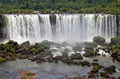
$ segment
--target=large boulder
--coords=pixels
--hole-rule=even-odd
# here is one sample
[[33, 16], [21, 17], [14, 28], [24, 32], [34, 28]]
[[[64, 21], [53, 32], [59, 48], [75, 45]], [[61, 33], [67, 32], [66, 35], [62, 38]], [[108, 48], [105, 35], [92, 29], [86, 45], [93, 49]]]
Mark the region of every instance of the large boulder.
[[21, 44], [21, 45], [25, 47], [29, 47], [30, 46], [30, 42], [28, 41], [26, 41]]
[[81, 61], [80, 64], [82, 66], [90, 66], [91, 65], [90, 62], [86, 61]]
[[100, 36], [97, 36], [93, 38], [93, 42], [100, 45], [104, 45], [105, 43], [105, 39], [104, 38]]
[[104, 71], [105, 71], [110, 74], [114, 73], [116, 69], [116, 67], [114, 66], [110, 66], [105, 68], [104, 67]]
[[84, 49], [85, 53], [82, 55], [86, 57], [90, 57], [97, 56], [98, 55], [97, 51], [93, 49], [97, 46], [93, 43], [86, 43], [85, 46], [85, 51]]
[[71, 59], [75, 59], [80, 60], [78, 59], [83, 59], [83, 58], [80, 53], [75, 53], [77, 54], [73, 54], [71, 55]]

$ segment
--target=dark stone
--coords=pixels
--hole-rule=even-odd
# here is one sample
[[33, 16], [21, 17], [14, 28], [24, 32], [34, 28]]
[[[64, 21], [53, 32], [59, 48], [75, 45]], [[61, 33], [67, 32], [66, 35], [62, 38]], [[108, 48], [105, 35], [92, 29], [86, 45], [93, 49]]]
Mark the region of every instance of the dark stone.
[[100, 72], [100, 74], [101, 76], [106, 78], [107, 76], [108, 78], [108, 73], [106, 72]]
[[90, 66], [90, 63], [87, 61], [82, 61], [80, 62], [81, 66]]
[[93, 61], [98, 62], [98, 59], [93, 59]]
[[117, 78], [120, 79], [120, 76]]
[[99, 70], [99, 65], [93, 65], [91, 71], [93, 73], [97, 73]]
[[21, 45], [27, 47], [31, 46], [30, 45], [30, 42], [28, 41], [23, 42]]
[[93, 78], [94, 79], [96, 76], [96, 74], [91, 72], [87, 73], [89, 74], [88, 79]]
[[115, 66], [111, 66], [104, 68], [104, 72], [105, 71], [110, 74], [114, 73], [116, 68]]
[[47, 62], [43, 59], [40, 59], [36, 61], [38, 64], [45, 62]]
[[78, 59], [83, 59], [83, 58], [80, 53], [75, 53], [77, 54], [73, 54], [71, 55], [71, 59], [75, 59], [80, 60]]

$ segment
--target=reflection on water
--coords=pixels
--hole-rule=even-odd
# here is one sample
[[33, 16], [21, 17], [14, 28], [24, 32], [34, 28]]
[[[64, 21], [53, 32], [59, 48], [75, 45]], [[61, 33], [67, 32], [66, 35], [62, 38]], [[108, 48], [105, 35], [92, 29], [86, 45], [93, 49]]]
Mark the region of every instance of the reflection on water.
[[[50, 63], [46, 62], [41, 64], [37, 64], [36, 62], [32, 62], [28, 60], [17, 60], [15, 61], [11, 61], [4, 63], [0, 65], [0, 79], [18, 79], [18, 73], [23, 70], [26, 70], [34, 72], [42, 79], [64, 79], [66, 77], [82, 76], [86, 76], [89, 74], [86, 74], [90, 71], [91, 67], [85, 67], [70, 65], [65, 64], [61, 62], [57, 63]], [[109, 57], [95, 57], [99, 59], [99, 63], [105, 66], [109, 66], [114, 65], [118, 68], [116, 69], [120, 69], [120, 63], [116, 62], [112, 62], [112, 59]], [[87, 60], [91, 62], [94, 59], [92, 58], [84, 58], [84, 60]], [[116, 73], [112, 75], [119, 76], [120, 73]]]

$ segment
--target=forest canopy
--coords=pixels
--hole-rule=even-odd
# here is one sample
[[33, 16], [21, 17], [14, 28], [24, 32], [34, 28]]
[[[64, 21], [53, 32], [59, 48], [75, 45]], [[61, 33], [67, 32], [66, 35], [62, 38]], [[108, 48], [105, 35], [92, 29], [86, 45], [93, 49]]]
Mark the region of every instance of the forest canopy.
[[0, 0], [0, 13], [33, 13], [35, 11], [40, 11], [42, 13], [52, 13], [50, 12], [57, 13], [105, 13], [120, 14], [120, 0]]

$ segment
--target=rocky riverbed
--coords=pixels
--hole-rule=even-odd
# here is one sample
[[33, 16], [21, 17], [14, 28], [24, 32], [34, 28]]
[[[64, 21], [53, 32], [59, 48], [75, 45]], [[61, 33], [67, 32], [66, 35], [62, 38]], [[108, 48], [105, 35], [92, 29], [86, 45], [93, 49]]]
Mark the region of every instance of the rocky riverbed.
[[[120, 65], [119, 61], [120, 57], [119, 48], [120, 42], [119, 38], [115, 38], [111, 39], [111, 43], [105, 43], [105, 42], [104, 38], [99, 37], [95, 37], [92, 44], [92, 42], [79, 43], [75, 44], [69, 44], [66, 42], [61, 43], [57, 43], [49, 41], [46, 40], [39, 43], [34, 43], [36, 44], [31, 45], [29, 41], [24, 42], [20, 44], [12, 40], [11, 40], [4, 44], [0, 44], [0, 71], [0, 78], [5, 79], [33, 79], [35, 78], [36, 79], [36, 77], [42, 79], [119, 79], [120, 71]], [[28, 72], [31, 74], [26, 74]]]

